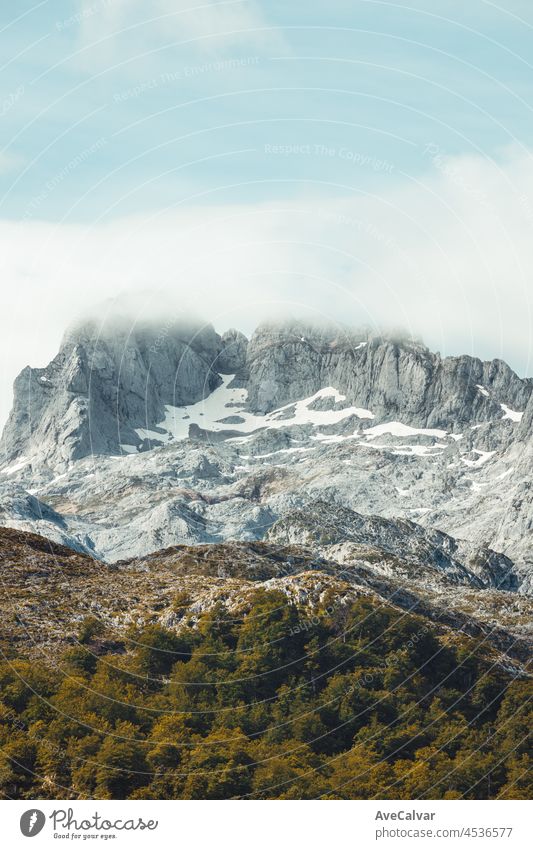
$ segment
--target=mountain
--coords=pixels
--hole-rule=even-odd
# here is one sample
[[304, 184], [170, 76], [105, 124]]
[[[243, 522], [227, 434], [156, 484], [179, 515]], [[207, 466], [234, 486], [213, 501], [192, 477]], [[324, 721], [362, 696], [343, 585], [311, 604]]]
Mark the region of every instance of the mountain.
[[[103, 323], [88, 321], [68, 330], [57, 356], [46, 369], [26, 368], [16, 380], [14, 406], [2, 438], [3, 461], [0, 467], [0, 521], [5, 525], [46, 536], [108, 562], [143, 556], [175, 544], [220, 544], [232, 539], [249, 542], [283, 532], [301, 544], [293, 517], [309, 515], [321, 530], [312, 544], [326, 555], [319, 538], [334, 530], [337, 559], [347, 556], [348, 546], [364, 545], [410, 564], [403, 580], [415, 580], [417, 569], [439, 563], [458, 578], [468, 573], [483, 586], [524, 593], [533, 590], [532, 524], [533, 520], [533, 382], [521, 379], [501, 360], [486, 362], [468, 356], [443, 358], [401, 334], [376, 336], [365, 330], [309, 325], [297, 321], [261, 324], [249, 339], [234, 329], [220, 336], [211, 326], [189, 319], [143, 322], [112, 316]], [[436, 586], [440, 578], [434, 569], [427, 580]]]
[[[461, 578], [440, 566], [428, 565], [424, 576], [405, 590], [404, 569], [411, 570], [414, 563], [394, 557], [387, 575], [385, 554], [380, 563], [366, 551], [352, 552], [349, 562], [339, 563], [334, 558], [315, 554], [306, 546], [277, 544], [273, 542], [230, 542], [212, 545], [178, 546], [109, 565], [38, 535], [0, 527], [0, 575], [2, 584], [0, 639], [28, 655], [52, 657], [67, 646], [77, 642], [81, 622], [93, 618], [116, 639], [125, 639], [133, 622], [153, 622], [177, 632], [195, 626], [202, 615], [220, 605], [233, 615], [242, 615], [257, 589], [279, 593], [312, 615], [328, 602], [341, 607], [362, 596], [375, 604], [393, 605], [397, 609], [422, 615], [443, 632], [461, 632], [480, 640], [508, 668], [522, 669], [530, 656], [533, 636], [527, 622], [531, 612], [531, 600], [492, 588], [484, 589], [478, 580], [464, 569]], [[439, 572], [437, 593], [430, 592], [427, 572]], [[494, 619], [505, 621], [505, 626], [498, 625]]]
[[532, 382], [519, 379], [500, 359], [485, 363], [467, 356], [444, 358], [407, 339], [373, 338], [362, 332], [324, 327], [311, 327], [298, 322], [260, 325], [248, 344], [245, 336], [233, 330], [220, 337], [209, 324], [176, 319], [159, 325], [111, 315], [105, 322], [90, 321], [76, 325], [67, 332], [56, 357], [45, 369], [25, 368], [15, 381], [13, 408], [1, 439], [5, 466], [24, 459], [62, 470], [68, 463], [90, 455], [114, 455], [122, 450], [147, 450], [169, 437], [164, 421], [168, 408], [181, 408], [204, 400], [222, 383], [221, 374], [238, 375], [234, 384], [246, 389], [248, 411], [262, 415], [314, 395], [326, 387], [334, 387], [348, 405], [362, 409], [375, 422], [398, 420], [413, 427], [457, 429], [493, 420], [518, 420], [532, 395]]
[[270, 528], [265, 537], [267, 541], [285, 545], [294, 544], [305, 546], [338, 562], [347, 563], [354, 559], [363, 559], [384, 574], [403, 576], [411, 582], [435, 580], [435, 571], [443, 574], [449, 582], [480, 588], [487, 587], [511, 591], [517, 591], [519, 583], [512, 560], [484, 546], [478, 549], [470, 543], [459, 541], [440, 531], [426, 528], [406, 519], [388, 519], [378, 516], [364, 516], [346, 508], [321, 501], [317, 501], [280, 519]]
[[[142, 428], [153, 427], [163, 418], [166, 404], [179, 406], [197, 402], [209, 395], [221, 382], [220, 374], [241, 367], [242, 342], [237, 333], [219, 337], [211, 326], [189, 321], [170, 321], [160, 326], [139, 321], [132, 325], [128, 318], [112, 315], [105, 323], [91, 321], [74, 326], [65, 335], [58, 354], [45, 369], [25, 368], [15, 381], [13, 408], [2, 437], [3, 455], [10, 461], [25, 456], [60, 470], [72, 461], [91, 455], [118, 453], [122, 444], [141, 451], [147, 445]], [[151, 442], [157, 442], [159, 433], [153, 432]]]
[[406, 337], [391, 338], [375, 336], [347, 329], [310, 327], [300, 323], [289, 322], [279, 325], [266, 324], [257, 329], [248, 346], [249, 403], [252, 410], [265, 413], [292, 401], [311, 396], [325, 386], [335, 386], [353, 405], [371, 410], [376, 421], [397, 419], [414, 427], [454, 429], [505, 416], [505, 406], [520, 412], [524, 409], [532, 393], [533, 382], [520, 380], [502, 360], [486, 362], [467, 356], [442, 358], [432, 353], [423, 345]]
[[13, 411], [3, 433], [0, 472], [0, 645], [2, 652], [0, 790], [10, 798], [376, 798], [526, 798], [528, 706], [533, 635], [533, 382], [519, 379], [501, 360], [485, 363], [470, 357], [442, 358], [410, 338], [292, 322], [261, 325], [249, 340], [236, 329], [222, 334], [194, 320], [135, 321], [114, 315], [104, 323], [86, 322], [68, 330], [57, 356], [46, 369], [25, 369], [16, 381]]
[[[458, 595], [450, 583], [447, 604], [437, 606], [357, 563], [349, 569], [299, 548], [262, 542], [183, 546], [108, 566], [34, 535], [0, 528], [0, 642], [3, 657], [0, 663], [0, 793], [10, 799], [362, 799], [531, 799], [530, 761], [531, 683], [527, 671], [532, 639], [523, 629], [531, 601], [507, 592], [466, 589]], [[494, 625], [495, 610], [506, 627]]]

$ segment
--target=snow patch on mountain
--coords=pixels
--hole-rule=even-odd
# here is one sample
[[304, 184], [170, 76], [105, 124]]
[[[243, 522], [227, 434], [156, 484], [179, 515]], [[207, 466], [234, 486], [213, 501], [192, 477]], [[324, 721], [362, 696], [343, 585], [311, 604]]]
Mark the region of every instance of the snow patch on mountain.
[[388, 434], [399, 437], [424, 436], [428, 436], [443, 439], [448, 436], [448, 432], [444, 430], [431, 428], [415, 428], [399, 422], [395, 421], [393, 422], [388, 422], [368, 428], [365, 432], [366, 439], [373, 439], [384, 434]]
[[30, 463], [30, 459], [23, 455], [16, 459], [17, 461], [4, 468], [0, 473], [0, 475], [9, 476], [16, 473], [20, 471]]
[[505, 404], [500, 404], [501, 408], [504, 413], [505, 414], [503, 418], [506, 419], [513, 421], [511, 422], [519, 423], [521, 422], [524, 414], [525, 413], [513, 410]]
[[[195, 425], [207, 431], [217, 432], [230, 431], [249, 434], [261, 428], [278, 430], [291, 425], [310, 425], [315, 428], [339, 423], [352, 416], [362, 419], [374, 419], [374, 414], [367, 409], [351, 406], [334, 409], [335, 406], [346, 401], [346, 397], [333, 387], [325, 387], [307, 398], [286, 404], [265, 415], [252, 414], [246, 407], [248, 394], [246, 389], [231, 387], [236, 375], [221, 375], [222, 384], [205, 399], [194, 404], [180, 407], [165, 406], [165, 417], [157, 426], [158, 430], [136, 429], [137, 434], [142, 438], [156, 441], [184, 440], [189, 437], [191, 425]], [[313, 409], [312, 405], [331, 398], [333, 409]]]
[[477, 468], [483, 465], [494, 456], [495, 452], [493, 451], [482, 451], [477, 449], [473, 449], [472, 453], [478, 456], [474, 459], [462, 459], [462, 462], [467, 466], [473, 468]]

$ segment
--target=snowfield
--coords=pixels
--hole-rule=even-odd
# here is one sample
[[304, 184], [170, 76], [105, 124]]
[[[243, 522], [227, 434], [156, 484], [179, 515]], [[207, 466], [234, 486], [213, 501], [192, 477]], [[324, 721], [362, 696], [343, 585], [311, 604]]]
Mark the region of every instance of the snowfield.
[[[167, 406], [165, 418], [157, 425], [158, 430], [135, 429], [140, 438], [160, 442], [175, 440], [184, 440], [188, 438], [190, 425], [195, 425], [203, 429], [215, 432], [230, 431], [247, 434], [262, 428], [274, 430], [285, 428], [290, 425], [308, 425], [318, 427], [336, 424], [352, 416], [365, 420], [372, 420], [375, 416], [370, 410], [351, 406], [339, 409], [323, 410], [310, 409], [312, 404], [323, 399], [332, 399], [335, 405], [344, 402], [346, 397], [332, 387], [325, 387], [309, 397], [296, 402], [287, 404], [265, 415], [255, 415], [246, 409], [248, 395], [247, 390], [239, 388], [230, 388], [235, 375], [221, 375], [223, 383], [205, 399], [192, 405], [179, 407]], [[229, 417], [234, 417], [243, 421], [224, 422]], [[131, 447], [122, 445], [127, 453]]]

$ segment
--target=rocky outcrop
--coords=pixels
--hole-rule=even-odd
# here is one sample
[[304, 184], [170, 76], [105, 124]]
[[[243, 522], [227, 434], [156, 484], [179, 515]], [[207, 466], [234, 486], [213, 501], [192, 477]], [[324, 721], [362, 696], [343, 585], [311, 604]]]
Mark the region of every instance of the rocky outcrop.
[[518, 440], [525, 443], [529, 443], [533, 448], [533, 392], [530, 396], [520, 423], [520, 425], [517, 436]]
[[[61, 471], [71, 462], [87, 456], [147, 450], [172, 438], [162, 425], [166, 408], [193, 404], [209, 396], [222, 382], [220, 375], [235, 375], [230, 386], [248, 389], [248, 411], [261, 414], [313, 395], [325, 387], [333, 387], [346, 397], [345, 404], [369, 411], [374, 423], [396, 420], [411, 426], [457, 431], [490, 421], [515, 422], [532, 397], [532, 381], [521, 380], [500, 359], [485, 363], [467, 356], [442, 359], [420, 343], [406, 338], [371, 336], [366, 331], [310, 326], [296, 322], [261, 325], [248, 342], [244, 334], [232, 329], [220, 337], [211, 326], [185, 320], [154, 323], [133, 322], [113, 315], [104, 323], [90, 321], [72, 328], [66, 335], [59, 352], [46, 369], [25, 368], [14, 383], [14, 406], [2, 436], [3, 467], [23, 459]], [[313, 409], [332, 409], [332, 398], [317, 398]], [[532, 414], [529, 407], [521, 429], [529, 433]]]
[[308, 546], [334, 559], [340, 553], [344, 562], [350, 559], [364, 559], [384, 566], [393, 573], [400, 568], [404, 574], [408, 565], [407, 577], [417, 580], [422, 574], [428, 579], [427, 569], [443, 573], [450, 582], [477, 587], [493, 587], [501, 590], [516, 591], [519, 584], [512, 560], [484, 546], [479, 548], [463, 541], [459, 541], [440, 531], [403, 519], [387, 519], [380, 516], [367, 516], [337, 505], [318, 500], [281, 518], [267, 532], [266, 539], [270, 542]]
[[467, 356], [442, 358], [418, 342], [406, 338], [370, 337], [366, 333], [325, 327], [318, 328], [294, 322], [277, 325], [264, 324], [253, 334], [248, 348], [249, 400], [251, 409], [264, 413], [300, 398], [308, 397], [324, 386], [332, 386], [347, 396], [348, 401], [356, 406], [370, 410], [378, 420], [398, 420], [417, 427], [454, 429], [505, 416], [502, 403], [514, 411], [523, 411], [532, 395], [533, 383], [521, 379], [501, 360], [486, 362]]
[[0, 483], [0, 525], [30, 533], [35, 529], [47, 540], [50, 546], [58, 544], [67, 546], [71, 549], [91, 556], [95, 554], [94, 545], [89, 532], [82, 524], [67, 519], [49, 505], [28, 492], [14, 482]]
[[[100, 622], [100, 628], [112, 642], [123, 640], [134, 625], [157, 622], [176, 631], [196, 626], [200, 616], [217, 605], [227, 609], [236, 618], [242, 618], [250, 608], [252, 595], [259, 588], [280, 591], [294, 604], [312, 614], [345, 606], [362, 595], [374, 602], [421, 614], [437, 625], [443, 635], [450, 636], [450, 629], [474, 636], [497, 654], [503, 664], [521, 669], [531, 656], [532, 636], [527, 624], [532, 601], [503, 592], [458, 587], [445, 579], [432, 597], [421, 585], [405, 588], [392, 576], [378, 573], [362, 559], [349, 566], [318, 556], [301, 546], [283, 546], [271, 543], [231, 543], [195, 546], [177, 546], [140, 559], [126, 560], [110, 566], [37, 536], [0, 527], [0, 638], [37, 659], [62, 653], [65, 647], [78, 643], [82, 621]], [[105, 647], [96, 641], [94, 647], [97, 652]], [[495, 617], [505, 624], [495, 627]]]
[[217, 369], [220, 373], [238, 375], [241, 379], [245, 379], [247, 358], [248, 341], [245, 335], [236, 329], [231, 329], [223, 334], [221, 338], [221, 348], [217, 363]]
[[[144, 439], [136, 430], [154, 428], [164, 417], [165, 405], [180, 405], [193, 403], [209, 395], [220, 383], [218, 372], [213, 368], [221, 349], [220, 339], [211, 326], [175, 322], [157, 326], [110, 319], [106, 324], [91, 322], [72, 327], [66, 334], [57, 357], [44, 369], [25, 368], [14, 382], [14, 405], [2, 437], [2, 453], [6, 464], [22, 457], [58, 467], [91, 454], [116, 454], [121, 452], [121, 444], [141, 448]], [[157, 445], [158, 435], [156, 430], [150, 440]]]
[[[374, 565], [397, 575], [399, 552], [404, 585], [423, 578], [429, 587], [443, 573], [462, 585], [533, 591], [533, 462], [531, 381], [521, 380], [500, 360], [487, 363], [468, 357], [442, 358], [414, 340], [291, 322], [259, 327], [250, 342], [235, 329], [221, 336], [199, 322], [135, 323], [114, 319], [103, 324], [86, 323], [68, 332], [57, 356], [46, 369], [27, 369], [17, 378], [14, 407], [3, 437], [4, 461], [0, 466], [0, 520], [7, 525], [49, 536], [112, 562], [172, 545], [258, 540], [296, 510], [309, 512], [323, 536], [326, 525], [340, 527], [327, 555], [347, 563], [361, 546], [374, 551]], [[317, 512], [311, 505], [318, 500], [327, 506]], [[360, 516], [346, 521], [345, 508]]]

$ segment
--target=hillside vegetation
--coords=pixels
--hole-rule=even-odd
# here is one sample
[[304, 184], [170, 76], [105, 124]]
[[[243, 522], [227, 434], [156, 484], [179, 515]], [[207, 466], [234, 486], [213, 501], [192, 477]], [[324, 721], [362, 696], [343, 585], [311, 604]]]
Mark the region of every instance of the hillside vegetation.
[[253, 591], [246, 612], [238, 617], [219, 602], [189, 623], [188, 599], [177, 593], [174, 600], [176, 617], [184, 616], [180, 631], [166, 629], [159, 624], [133, 625], [119, 638], [105, 631], [99, 619], [86, 618], [79, 627], [78, 640], [57, 660], [27, 661], [6, 646], [0, 670], [0, 790], [6, 798], [191, 799], [372, 799], [497, 799], [521, 799], [533, 797], [528, 737], [532, 725], [531, 684], [525, 675], [506, 668], [478, 642], [367, 596], [340, 603], [333, 587], [312, 611], [292, 602], [285, 593], [263, 587]]

